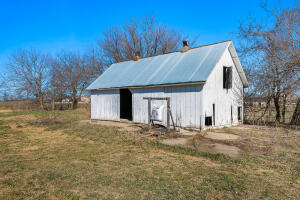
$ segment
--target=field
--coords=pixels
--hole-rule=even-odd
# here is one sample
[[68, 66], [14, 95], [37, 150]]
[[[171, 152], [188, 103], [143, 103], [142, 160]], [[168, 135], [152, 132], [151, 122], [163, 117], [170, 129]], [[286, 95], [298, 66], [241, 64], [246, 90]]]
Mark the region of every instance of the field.
[[[238, 147], [243, 151], [239, 157], [233, 158], [223, 154], [199, 151], [195, 148], [189, 147], [171, 146], [159, 143], [157, 139], [139, 131], [95, 124], [86, 123], [89, 116], [86, 110], [48, 112], [44, 111], [22, 111], [0, 110], [0, 199], [300, 199], [300, 135], [299, 131], [276, 128], [244, 126], [233, 128], [226, 128], [215, 131], [231, 134], [236, 134], [246, 139], [236, 142], [226, 142], [227, 145], [233, 145]], [[196, 147], [203, 138], [198, 134], [192, 140]]]

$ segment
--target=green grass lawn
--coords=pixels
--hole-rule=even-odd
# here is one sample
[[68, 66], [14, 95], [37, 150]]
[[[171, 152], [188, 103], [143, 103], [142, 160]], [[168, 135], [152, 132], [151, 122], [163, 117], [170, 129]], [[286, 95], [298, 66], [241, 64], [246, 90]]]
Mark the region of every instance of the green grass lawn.
[[179, 147], [171, 147], [146, 138], [137, 133], [121, 132], [112, 127], [107, 127], [78, 122], [89, 117], [85, 110], [46, 112], [41, 111], [27, 112], [0, 112], [0, 199], [300, 199], [300, 179], [299, 157], [286, 151], [281, 157], [255, 156], [246, 153], [242, 158], [234, 159], [222, 154], [214, 154], [199, 152], [195, 150]]

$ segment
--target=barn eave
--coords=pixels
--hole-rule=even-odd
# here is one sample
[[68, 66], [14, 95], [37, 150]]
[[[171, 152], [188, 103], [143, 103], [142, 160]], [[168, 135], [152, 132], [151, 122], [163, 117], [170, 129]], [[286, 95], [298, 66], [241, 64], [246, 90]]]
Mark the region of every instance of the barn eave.
[[200, 85], [203, 85], [207, 82], [205, 81], [196, 81], [194, 82], [186, 82], [178, 83], [162, 84], [145, 85], [133, 86], [116, 87], [106, 88], [102, 88], [87, 90], [90, 91], [100, 91], [115, 90], [128, 88], [129, 89], [135, 89], [146, 88], [163, 87], [181, 86]]

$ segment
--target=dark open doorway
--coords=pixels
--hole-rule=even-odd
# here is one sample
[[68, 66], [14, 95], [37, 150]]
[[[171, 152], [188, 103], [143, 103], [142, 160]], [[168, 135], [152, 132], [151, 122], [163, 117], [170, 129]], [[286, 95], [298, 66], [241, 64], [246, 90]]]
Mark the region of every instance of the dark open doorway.
[[120, 89], [120, 118], [129, 119], [127, 120], [132, 120], [132, 95], [129, 89]]
[[238, 120], [240, 121], [242, 119], [241, 115], [241, 111], [242, 107], [240, 105], [238, 108]]

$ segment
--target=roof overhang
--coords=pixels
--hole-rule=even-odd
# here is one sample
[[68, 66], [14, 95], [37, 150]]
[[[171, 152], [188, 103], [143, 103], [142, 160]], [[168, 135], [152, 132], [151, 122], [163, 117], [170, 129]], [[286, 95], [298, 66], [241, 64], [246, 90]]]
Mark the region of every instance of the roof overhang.
[[88, 90], [89, 91], [104, 91], [111, 90], [128, 89], [133, 89], [148, 88], [163, 87], [167, 87], [184, 86], [200, 85], [204, 85], [205, 83], [205, 81], [197, 81], [195, 82], [189, 82], [175, 83], [163, 84], [149, 85], [133, 86], [116, 87], [110, 88], [103, 88]]
[[232, 42], [231, 42], [228, 48], [234, 63], [236, 67], [238, 73], [240, 77], [243, 84], [244, 89], [245, 88], [248, 88], [249, 86], [247, 79], [241, 64], [236, 51], [234, 47]]

